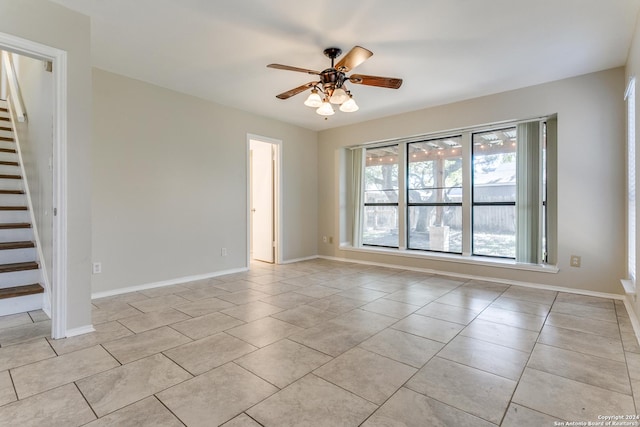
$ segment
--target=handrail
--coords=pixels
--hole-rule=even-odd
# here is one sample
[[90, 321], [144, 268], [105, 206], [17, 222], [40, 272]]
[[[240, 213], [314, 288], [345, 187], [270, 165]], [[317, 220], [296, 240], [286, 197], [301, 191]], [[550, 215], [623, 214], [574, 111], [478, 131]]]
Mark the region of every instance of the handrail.
[[21, 95], [20, 89], [11, 55], [6, 51], [2, 51], [2, 61], [7, 77], [9, 88], [9, 93], [13, 102], [12, 102], [17, 119], [20, 122], [26, 122], [26, 114]]

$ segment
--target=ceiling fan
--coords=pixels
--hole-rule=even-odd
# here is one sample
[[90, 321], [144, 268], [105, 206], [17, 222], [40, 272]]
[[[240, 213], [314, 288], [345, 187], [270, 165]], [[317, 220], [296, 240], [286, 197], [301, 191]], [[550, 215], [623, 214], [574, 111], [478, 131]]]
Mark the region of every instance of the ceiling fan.
[[266, 67], [306, 73], [319, 76], [319, 81], [313, 81], [277, 95], [279, 99], [287, 99], [311, 88], [311, 93], [305, 102], [307, 106], [315, 108], [318, 114], [326, 116], [335, 114], [331, 104], [340, 105], [340, 110], [344, 112], [354, 112], [359, 108], [355, 102], [352, 95], [345, 85], [347, 81], [351, 83], [386, 88], [397, 89], [402, 85], [403, 79], [359, 74], [345, 75], [373, 55], [372, 52], [360, 46], [355, 46], [339, 61], [334, 65], [334, 61], [342, 52], [341, 48], [332, 47], [324, 50], [324, 54], [331, 59], [331, 67], [322, 71], [318, 71], [278, 64], [270, 64]]

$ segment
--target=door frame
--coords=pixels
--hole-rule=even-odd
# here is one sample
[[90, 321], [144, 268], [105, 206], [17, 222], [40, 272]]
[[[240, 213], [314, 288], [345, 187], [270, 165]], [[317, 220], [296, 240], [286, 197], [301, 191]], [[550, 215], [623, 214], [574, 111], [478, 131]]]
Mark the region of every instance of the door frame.
[[251, 140], [257, 141], [270, 144], [275, 148], [275, 153], [274, 158], [275, 162], [274, 167], [274, 201], [273, 205], [274, 209], [273, 215], [275, 249], [274, 254], [274, 264], [280, 264], [282, 261], [282, 214], [282, 181], [281, 177], [282, 151], [282, 141], [277, 139], [262, 136], [254, 134], [247, 133], [246, 142], [246, 178], [247, 182], [246, 193], [246, 231], [247, 235], [246, 248], [246, 267], [250, 269], [251, 257], [250, 251], [251, 245], [251, 213], [250, 209], [251, 201], [251, 179], [250, 144]]
[[52, 338], [56, 339], [66, 337], [67, 331], [67, 279], [68, 275], [67, 264], [67, 141], [67, 52], [59, 49], [8, 34], [0, 32], [0, 48], [18, 54], [34, 58], [51, 61], [54, 67], [53, 78], [53, 96], [54, 100], [53, 113], [54, 130], [53, 135], [53, 159], [52, 163], [53, 187], [53, 206], [54, 214], [52, 218], [53, 235], [51, 299]]

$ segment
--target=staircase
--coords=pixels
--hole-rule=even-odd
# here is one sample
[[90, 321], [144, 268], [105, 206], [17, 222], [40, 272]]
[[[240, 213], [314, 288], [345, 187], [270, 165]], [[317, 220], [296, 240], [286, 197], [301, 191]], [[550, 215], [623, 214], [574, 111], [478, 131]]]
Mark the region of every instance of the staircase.
[[11, 121], [6, 101], [0, 99], [0, 316], [35, 310], [43, 307], [43, 288], [40, 284], [42, 275], [39, 265], [36, 247], [27, 200], [24, 181], [21, 171], [17, 149], [14, 139]]

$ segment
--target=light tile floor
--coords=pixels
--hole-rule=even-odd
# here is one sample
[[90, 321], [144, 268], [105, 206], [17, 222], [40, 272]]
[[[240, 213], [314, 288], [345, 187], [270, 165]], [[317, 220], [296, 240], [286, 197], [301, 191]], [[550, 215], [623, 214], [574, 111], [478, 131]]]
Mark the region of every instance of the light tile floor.
[[640, 350], [622, 301], [425, 274], [412, 271], [374, 267], [321, 260], [278, 266], [255, 263], [249, 272], [93, 300], [94, 333], [62, 340], [49, 339], [50, 322], [41, 311], [0, 317], [0, 425], [5, 426], [303, 426], [553, 426], [556, 421], [594, 422], [603, 416], [634, 416], [640, 403]]

